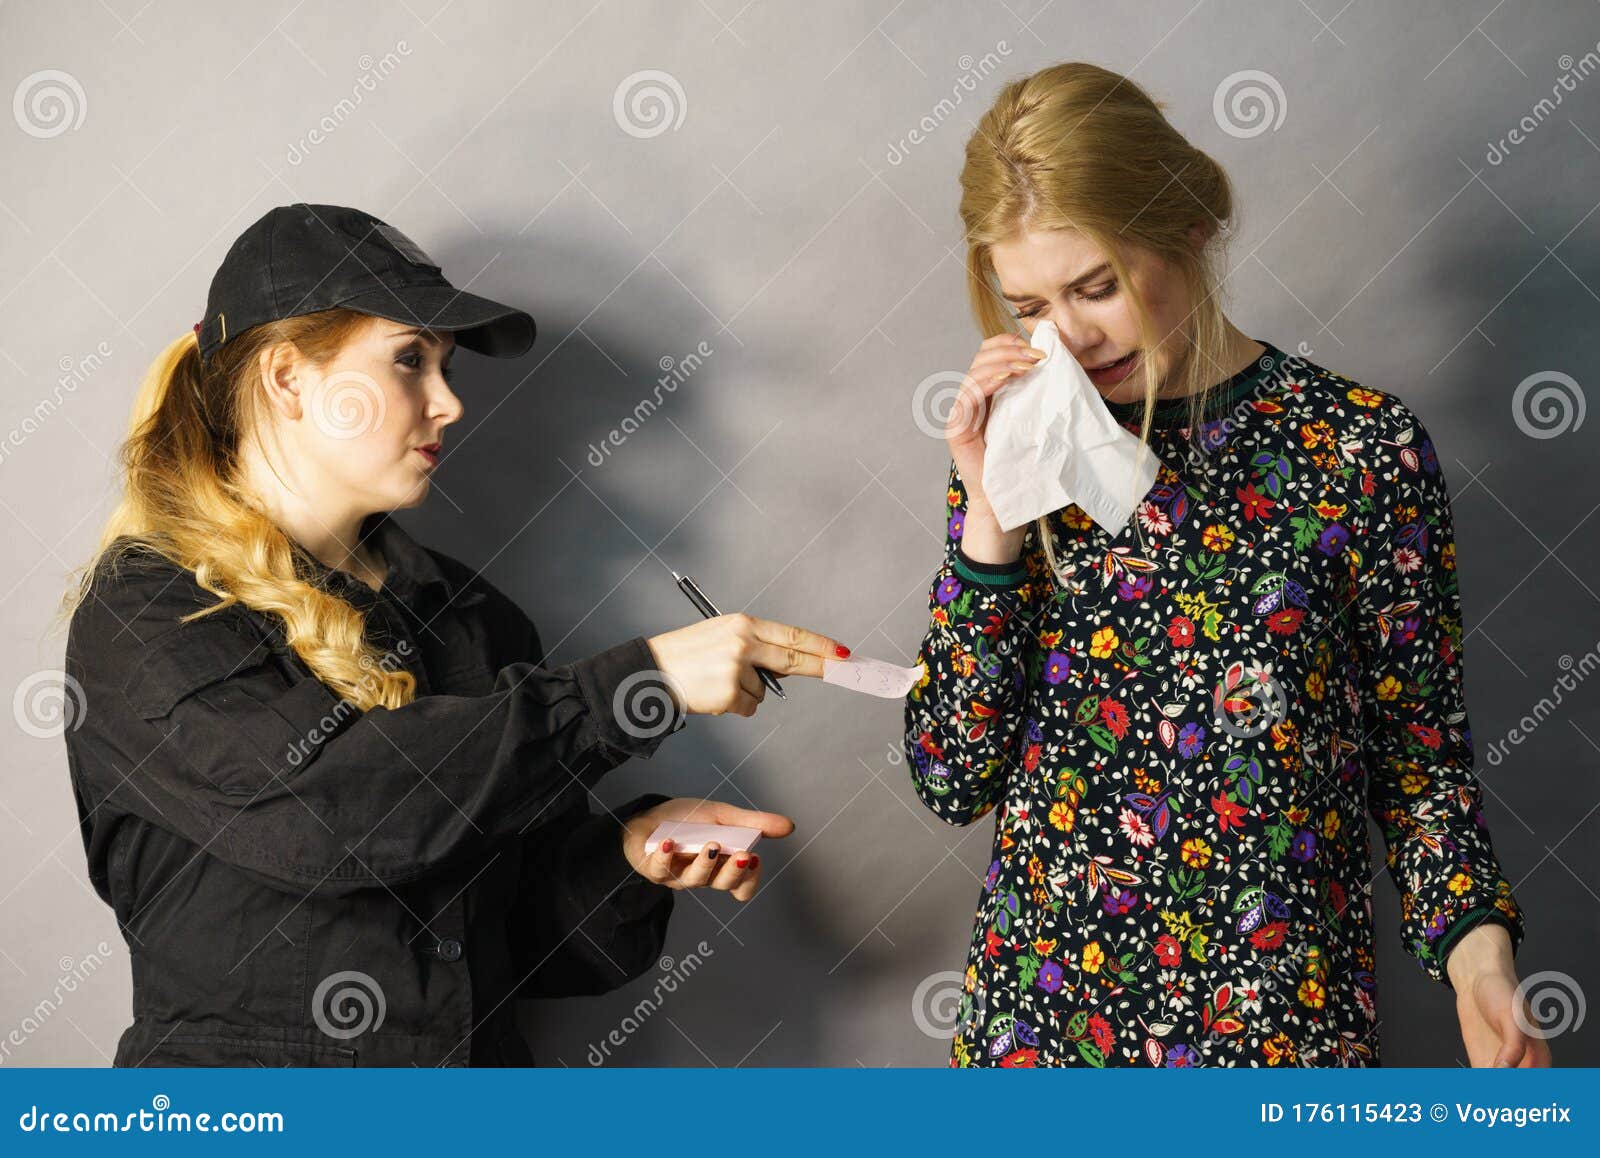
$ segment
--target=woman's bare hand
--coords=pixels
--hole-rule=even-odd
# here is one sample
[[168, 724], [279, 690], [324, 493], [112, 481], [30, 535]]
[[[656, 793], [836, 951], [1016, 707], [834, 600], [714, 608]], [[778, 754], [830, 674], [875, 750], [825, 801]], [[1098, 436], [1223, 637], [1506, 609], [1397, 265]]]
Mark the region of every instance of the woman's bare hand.
[[962, 549], [976, 561], [1003, 563], [1020, 557], [1025, 528], [1003, 532], [981, 488], [986, 448], [985, 434], [993, 395], [1014, 378], [1031, 370], [1044, 355], [1019, 334], [1000, 334], [983, 341], [959, 389], [958, 396], [947, 420], [945, 435], [952, 458], [966, 490], [968, 501], [964, 523]]
[[756, 828], [767, 838], [783, 838], [794, 831], [794, 821], [780, 814], [739, 808], [719, 801], [690, 798], [672, 799], [627, 819], [624, 830], [624, 854], [637, 873], [652, 881], [673, 889], [708, 888], [730, 892], [739, 903], [751, 900], [760, 884], [761, 858], [751, 851], [710, 845], [694, 855], [676, 851], [669, 839], [655, 853], [644, 853], [645, 842], [662, 822], [672, 820]]

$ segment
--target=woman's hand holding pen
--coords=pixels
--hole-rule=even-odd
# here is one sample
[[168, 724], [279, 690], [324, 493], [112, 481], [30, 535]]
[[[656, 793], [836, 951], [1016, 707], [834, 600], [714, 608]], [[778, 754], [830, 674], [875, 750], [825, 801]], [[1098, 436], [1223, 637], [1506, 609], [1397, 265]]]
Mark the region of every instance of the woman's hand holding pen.
[[823, 660], [848, 658], [850, 649], [833, 639], [805, 629], [734, 612], [647, 639], [659, 669], [682, 701], [681, 705], [689, 714], [754, 714], [768, 691], [756, 672], [758, 668], [780, 675], [823, 676]]
[[1020, 335], [1009, 333], [993, 336], [982, 343], [960, 387], [946, 424], [945, 436], [953, 460], [966, 489], [968, 500], [963, 526], [962, 550], [975, 561], [989, 563], [1008, 563], [1020, 558], [1026, 527], [1019, 527], [1009, 532], [1002, 530], [986, 499], [981, 486], [986, 445], [984, 436], [991, 397], [1015, 376], [1026, 373], [1043, 355]]

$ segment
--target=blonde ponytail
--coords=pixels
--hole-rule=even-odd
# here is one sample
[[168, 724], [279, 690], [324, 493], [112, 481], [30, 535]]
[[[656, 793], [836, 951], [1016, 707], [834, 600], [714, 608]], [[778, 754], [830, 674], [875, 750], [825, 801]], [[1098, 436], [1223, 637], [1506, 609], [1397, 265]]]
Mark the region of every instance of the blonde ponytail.
[[199, 585], [219, 600], [183, 619], [187, 622], [238, 604], [270, 616], [283, 626], [287, 643], [318, 679], [360, 709], [401, 706], [415, 698], [416, 678], [367, 641], [362, 611], [304, 578], [305, 556], [239, 483], [240, 440], [255, 436], [265, 418], [258, 365], [262, 350], [288, 340], [314, 361], [325, 364], [371, 318], [339, 308], [264, 324], [233, 337], [203, 366], [193, 332], [172, 341], [150, 364], [133, 402], [128, 435], [118, 453], [122, 492], [91, 559], [79, 569], [59, 611], [66, 618], [90, 595], [98, 573], [113, 572], [137, 549], [150, 550], [194, 574]]

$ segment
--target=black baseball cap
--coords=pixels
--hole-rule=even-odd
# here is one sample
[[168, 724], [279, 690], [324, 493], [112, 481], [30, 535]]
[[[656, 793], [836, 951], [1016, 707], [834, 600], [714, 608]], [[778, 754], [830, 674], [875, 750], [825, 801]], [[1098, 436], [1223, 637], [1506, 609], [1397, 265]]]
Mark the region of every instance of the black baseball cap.
[[341, 307], [414, 326], [454, 333], [458, 345], [492, 357], [517, 357], [531, 349], [537, 328], [528, 312], [455, 288], [432, 259], [405, 234], [368, 213], [348, 207], [299, 203], [272, 209], [246, 229], [233, 243], [211, 282], [204, 318], [196, 329], [202, 361], [208, 360], [230, 338], [262, 323]]

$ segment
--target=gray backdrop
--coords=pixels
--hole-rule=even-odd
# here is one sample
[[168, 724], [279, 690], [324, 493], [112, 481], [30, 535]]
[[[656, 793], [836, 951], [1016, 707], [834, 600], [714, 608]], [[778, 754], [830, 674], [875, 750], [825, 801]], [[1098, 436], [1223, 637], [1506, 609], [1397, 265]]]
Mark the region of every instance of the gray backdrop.
[[[926, 625], [926, 586], [941, 552], [946, 453], [912, 411], [919, 382], [966, 366], [978, 340], [964, 305], [956, 212], [960, 155], [971, 126], [1004, 81], [1060, 60], [1086, 59], [1133, 76], [1236, 179], [1242, 210], [1228, 261], [1227, 311], [1244, 330], [1406, 400], [1434, 433], [1454, 498], [1468, 635], [1469, 700], [1495, 842], [1529, 916], [1520, 969], [1580, 1002], [1597, 958], [1596, 687], [1557, 692], [1597, 662], [1592, 423], [1581, 412], [1597, 363], [1600, 10], [1590, 3], [1171, 0], [1120, 7], [1088, 2], [638, 3], [23, 2], [0, 8], [0, 79], [14, 106], [0, 126], [0, 532], [7, 544], [0, 688], [15, 690], [0, 795], [0, 1039], [17, 1032], [0, 1065], [104, 1064], [129, 1016], [128, 962], [111, 913], [88, 888], [49, 683], [65, 640], [44, 630], [69, 568], [85, 559], [111, 506], [111, 461], [138, 375], [161, 346], [200, 318], [209, 277], [234, 235], [270, 206], [302, 200], [355, 204], [394, 222], [473, 288], [529, 307], [542, 336], [523, 362], [458, 361], [466, 412], [429, 502], [402, 519], [422, 540], [481, 567], [535, 616], [558, 663], [692, 620], [667, 568], [689, 571], [724, 605], [829, 631], [866, 655], [909, 663]], [[671, 971], [695, 970], [609, 1049], [607, 1065], [940, 1065], [994, 820], [950, 830], [919, 806], [898, 755], [901, 705], [794, 681], [751, 720], [698, 718], [651, 762], [618, 770], [601, 787], [612, 805], [644, 789], [745, 800], [793, 815], [798, 832], [765, 848], [765, 887], [745, 908], [718, 894], [681, 894], [662, 970], [606, 998], [528, 1004], [525, 1021], [542, 1059], [578, 1066]], [[1450, 991], [1428, 982], [1399, 948], [1393, 885], [1376, 884], [1385, 1060], [1398, 1065], [1462, 1062]], [[1559, 1065], [1595, 1062], [1595, 1030], [1583, 1025], [1551, 1042]], [[658, 394], [661, 404], [604, 455], [593, 449]], [[93, 969], [65, 1000], [53, 999], [60, 977]]]

